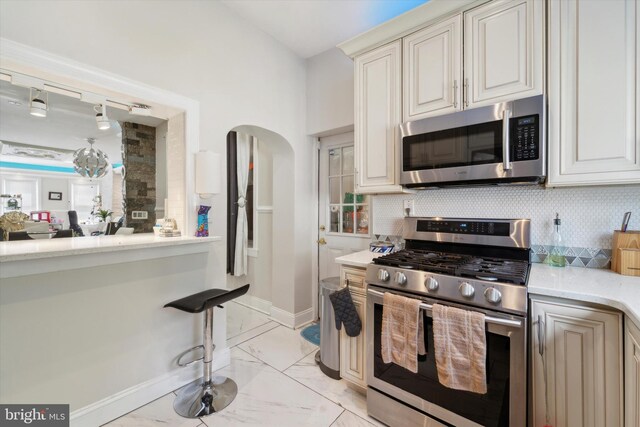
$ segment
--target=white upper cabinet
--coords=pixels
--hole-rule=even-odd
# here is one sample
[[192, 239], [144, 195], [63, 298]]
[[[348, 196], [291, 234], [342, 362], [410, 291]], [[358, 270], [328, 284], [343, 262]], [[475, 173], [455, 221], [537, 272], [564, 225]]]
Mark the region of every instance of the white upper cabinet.
[[401, 121], [401, 41], [399, 40], [357, 57], [355, 61], [355, 132], [354, 139], [356, 170], [356, 192], [361, 194], [366, 193], [378, 193], [401, 192], [402, 188], [398, 183], [396, 168], [396, 153], [399, 136], [399, 125]]
[[461, 109], [462, 77], [462, 16], [458, 14], [442, 22], [426, 28], [403, 39], [403, 115], [404, 122], [452, 112]]
[[640, 182], [640, 53], [640, 6], [636, 0], [598, 1], [586, 0], [550, 1], [549, 20], [549, 173], [548, 186], [575, 185], [591, 185]]
[[495, 0], [464, 13], [464, 80], [465, 108], [471, 108], [514, 99], [543, 94], [544, 58], [544, 10], [545, 2], [541, 0]]

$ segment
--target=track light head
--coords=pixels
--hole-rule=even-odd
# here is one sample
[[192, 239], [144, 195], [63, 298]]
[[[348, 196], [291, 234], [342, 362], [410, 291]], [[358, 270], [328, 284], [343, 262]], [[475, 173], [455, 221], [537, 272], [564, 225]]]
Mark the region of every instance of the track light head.
[[108, 118], [106, 112], [106, 104], [102, 104], [95, 107], [96, 111], [98, 111], [96, 115], [96, 119], [97, 125], [99, 130], [106, 130], [110, 129], [111, 126]]
[[[36, 117], [41, 117], [43, 118], [47, 116], [48, 106], [46, 101], [40, 98], [42, 94], [41, 90], [36, 89], [30, 89], [30, 114]], [[33, 96], [33, 91], [35, 90], [35, 96]]]

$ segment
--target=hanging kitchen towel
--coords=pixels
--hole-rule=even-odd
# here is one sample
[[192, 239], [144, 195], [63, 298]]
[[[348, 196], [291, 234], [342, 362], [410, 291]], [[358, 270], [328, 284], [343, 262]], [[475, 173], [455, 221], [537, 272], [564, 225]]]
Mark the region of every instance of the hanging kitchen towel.
[[386, 292], [383, 297], [383, 306], [381, 340], [381, 350], [384, 363], [394, 363], [412, 372], [417, 374], [417, 356], [426, 354], [424, 342], [424, 330], [422, 318], [420, 311], [420, 300], [405, 297]]
[[483, 313], [464, 310], [438, 304], [433, 304], [433, 323], [434, 347], [439, 382], [446, 387], [483, 394], [487, 393], [486, 376], [486, 354], [485, 317]]
[[338, 291], [331, 293], [329, 297], [334, 310], [336, 327], [339, 331], [341, 328], [341, 323], [344, 324], [346, 334], [351, 337], [357, 337], [361, 332], [362, 324], [355, 307], [348, 286]]

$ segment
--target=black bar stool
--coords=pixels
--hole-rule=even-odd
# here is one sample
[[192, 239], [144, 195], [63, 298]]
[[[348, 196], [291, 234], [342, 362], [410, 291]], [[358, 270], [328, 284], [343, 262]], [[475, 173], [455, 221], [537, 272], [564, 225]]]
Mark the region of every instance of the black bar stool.
[[[172, 307], [190, 313], [199, 313], [205, 311], [204, 320], [204, 331], [203, 344], [183, 352], [178, 358], [178, 366], [186, 366], [198, 360], [203, 360], [203, 377], [196, 380], [181, 389], [174, 402], [174, 410], [180, 415], [187, 418], [196, 418], [218, 412], [230, 404], [237, 394], [237, 386], [234, 381], [223, 376], [212, 376], [212, 358], [214, 346], [212, 342], [213, 325], [213, 311], [215, 307], [241, 296], [248, 292], [250, 285], [248, 284], [234, 290], [212, 289], [194, 294], [168, 303], [163, 307]], [[199, 348], [203, 348], [203, 357], [187, 363], [180, 362], [183, 356]]]

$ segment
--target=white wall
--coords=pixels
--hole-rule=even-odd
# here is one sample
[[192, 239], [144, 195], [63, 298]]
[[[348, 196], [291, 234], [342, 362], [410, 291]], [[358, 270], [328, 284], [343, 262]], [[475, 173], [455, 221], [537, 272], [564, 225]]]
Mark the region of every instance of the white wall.
[[[313, 147], [306, 135], [306, 99], [305, 62], [275, 41], [240, 18], [220, 3], [190, 0], [177, 2], [128, 1], [120, 6], [110, 1], [29, 1], [3, 0], [0, 4], [0, 36], [87, 64], [141, 82], [189, 97], [200, 102], [200, 148], [226, 154], [226, 132], [240, 125], [253, 125], [273, 131], [289, 143], [292, 161], [281, 172], [288, 185], [277, 190], [283, 205], [291, 205], [292, 209], [281, 214], [287, 225], [277, 230], [279, 241], [288, 242], [279, 249], [281, 299], [274, 299], [274, 306], [291, 314], [311, 306], [311, 245], [313, 233], [313, 188], [312, 183]], [[200, 287], [224, 287], [227, 283], [225, 242], [214, 246], [208, 259], [206, 276], [198, 279]], [[213, 198], [211, 233], [226, 238], [224, 208], [226, 201], [226, 186], [223, 182], [221, 193]], [[224, 343], [225, 319], [217, 316], [213, 342]], [[105, 388], [86, 398], [80, 388], [72, 399], [94, 399], [107, 396], [113, 389]], [[169, 277], [176, 294], [188, 294], [192, 289], [183, 288], [185, 281]], [[166, 351], [148, 355], [154, 364], [164, 359], [169, 367]], [[110, 381], [121, 383], [126, 372], [114, 370]], [[122, 286], [132, 281], [123, 275]], [[134, 274], [148, 274], [134, 267]], [[193, 171], [187, 171], [188, 177], [193, 177]]]
[[[56, 211], [57, 210], [69, 210], [71, 205], [70, 205], [69, 182], [69, 178], [51, 178], [41, 179], [41, 193], [40, 197], [41, 203], [40, 205], [42, 210]], [[62, 193], [62, 200], [49, 200], [48, 198], [49, 192], [58, 192]]]
[[322, 135], [327, 132], [334, 134], [337, 130], [348, 131], [354, 122], [354, 78], [353, 61], [337, 48], [332, 48], [307, 60], [307, 130], [310, 135]]

